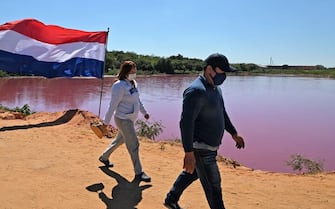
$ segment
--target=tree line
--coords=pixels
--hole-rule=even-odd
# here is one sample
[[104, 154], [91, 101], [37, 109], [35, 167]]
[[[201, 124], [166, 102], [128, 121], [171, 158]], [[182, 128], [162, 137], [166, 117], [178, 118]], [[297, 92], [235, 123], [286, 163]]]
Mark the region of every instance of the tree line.
[[[119, 68], [122, 62], [126, 60], [130, 60], [134, 61], [137, 65], [138, 70], [138, 74], [160, 74], [158, 73], [167, 74], [199, 74], [203, 69], [204, 63], [202, 59], [184, 57], [184, 56], [180, 54], [167, 57], [162, 57], [151, 55], [142, 55], [131, 52], [115, 51], [111, 51], [106, 53], [105, 70], [105, 74], [110, 75], [116, 75]], [[231, 63], [238, 71], [234, 74], [241, 75], [270, 74], [298, 74], [318, 76], [335, 78], [335, 68], [326, 68], [321, 65], [314, 66], [313, 69], [295, 68], [291, 66], [285, 65], [273, 67], [269, 66], [261, 66], [256, 64], [250, 63]]]
[[170, 74], [182, 74], [193, 73], [201, 71], [203, 67], [203, 60], [194, 58], [188, 58], [183, 56], [179, 54], [175, 56], [171, 56], [166, 58], [152, 55], [153, 56], [145, 55], [140, 55], [133, 52], [111, 51], [106, 53], [105, 68], [105, 74], [115, 74], [118, 70], [122, 62], [126, 60], [130, 60], [134, 61], [137, 65], [138, 70], [143, 74], [155, 74], [159, 73]]
[[[108, 51], [106, 54], [104, 72], [105, 75], [116, 75], [122, 62], [126, 60], [132, 60], [137, 64], [138, 74], [144, 74], [148, 75], [153, 74], [199, 74], [203, 69], [204, 63], [202, 59], [184, 57], [184, 56], [180, 54], [167, 57], [161, 57], [153, 55], [142, 55], [134, 52], [114, 51]], [[296, 68], [286, 65], [273, 67], [269, 66], [262, 66], [251, 63], [231, 63], [237, 70], [236, 75], [246, 75], [269, 74], [284, 74], [307, 75], [325, 77], [335, 78], [335, 68], [326, 68], [320, 64], [310, 69]], [[0, 77], [15, 76], [21, 76], [5, 72], [0, 70]]]
[[[198, 73], [202, 71], [204, 66], [204, 61], [200, 59], [184, 57], [183, 55], [179, 54], [168, 57], [164, 57], [144, 55], [140, 55], [133, 52], [111, 51], [106, 53], [105, 68], [105, 74], [116, 74], [122, 62], [126, 60], [132, 60], [137, 64], [137, 68], [141, 74], [155, 74], [159, 73], [168, 74], [189, 74]], [[250, 71], [260, 70], [262, 67], [255, 64], [246, 64], [231, 64], [239, 71], [247, 72]]]

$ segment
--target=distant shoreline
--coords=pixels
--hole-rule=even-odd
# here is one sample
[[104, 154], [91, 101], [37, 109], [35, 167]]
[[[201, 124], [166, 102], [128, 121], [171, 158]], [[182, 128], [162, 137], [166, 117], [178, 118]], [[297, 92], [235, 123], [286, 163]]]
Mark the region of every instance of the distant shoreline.
[[[329, 75], [310, 74], [290, 74], [280, 73], [276, 74], [270, 73], [239, 73], [235, 76], [260, 76], [277, 77], [300, 77], [323, 78], [335, 79], [335, 76]], [[233, 76], [235, 75], [231, 75], [229, 76]]]
[[[335, 79], [335, 75], [319, 74], [312, 74], [300, 73], [296, 74], [290, 73], [262, 73], [242, 72], [239, 72], [237, 73], [230, 73], [227, 75], [232, 76], [258, 76], [279, 77], [303, 77], [316, 78]], [[56, 79], [65, 78], [86, 79], [99, 79], [95, 77], [64, 77], [48, 78], [41, 76], [3, 76], [5, 77], [0, 77], [0, 79], [3, 78], [35, 78]], [[159, 76], [195, 76], [199, 75], [199, 73], [195, 73], [193, 74], [189, 73], [183, 74], [142, 74], [140, 73], [136, 76], [140, 77]], [[102, 77], [107, 78], [116, 77], [116, 75], [109, 75], [107, 74]]]

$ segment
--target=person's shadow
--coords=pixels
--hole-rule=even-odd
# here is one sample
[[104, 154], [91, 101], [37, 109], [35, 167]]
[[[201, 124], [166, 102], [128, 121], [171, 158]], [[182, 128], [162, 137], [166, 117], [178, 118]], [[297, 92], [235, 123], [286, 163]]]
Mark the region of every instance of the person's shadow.
[[135, 179], [131, 182], [130, 182], [119, 174], [109, 169], [105, 166], [101, 166], [100, 168], [102, 171], [116, 180], [118, 184], [113, 188], [111, 194], [111, 198], [108, 197], [103, 190], [105, 186], [101, 183], [97, 183], [86, 187], [87, 190], [93, 192], [97, 192], [100, 199], [104, 202], [108, 209], [135, 209], [138, 204], [142, 199], [142, 191], [146, 189], [151, 187], [153, 185], [147, 185], [139, 186], [140, 181]]

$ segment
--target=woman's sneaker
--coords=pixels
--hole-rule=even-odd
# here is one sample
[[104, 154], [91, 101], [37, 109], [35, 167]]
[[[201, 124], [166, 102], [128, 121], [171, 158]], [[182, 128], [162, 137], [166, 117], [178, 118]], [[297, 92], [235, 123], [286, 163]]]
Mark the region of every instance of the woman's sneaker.
[[135, 180], [139, 181], [150, 182], [151, 182], [151, 178], [145, 173], [143, 172], [140, 174], [135, 175]]
[[112, 164], [109, 160], [105, 160], [101, 157], [99, 157], [99, 161], [102, 163], [107, 167], [113, 167], [114, 166], [113, 163]]

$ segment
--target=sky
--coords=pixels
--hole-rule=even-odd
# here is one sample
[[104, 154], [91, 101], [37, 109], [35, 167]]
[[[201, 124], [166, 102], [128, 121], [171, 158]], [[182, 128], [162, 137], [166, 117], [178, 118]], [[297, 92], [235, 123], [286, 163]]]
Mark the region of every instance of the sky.
[[140, 54], [167, 57], [180, 54], [185, 57], [203, 59], [212, 53], [218, 52], [226, 55], [231, 63], [251, 63], [263, 65], [284, 65], [322, 65], [326, 67], [335, 67], [335, 0], [329, 0], [94, 0], [58, 0], [54, 1], [38, 0], [7, 0], [1, 2], [0, 24], [17, 20], [28, 18], [36, 19], [48, 25], [57, 25], [62, 27], [90, 31], [109, 31], [107, 48], [108, 52], [115, 50]]

